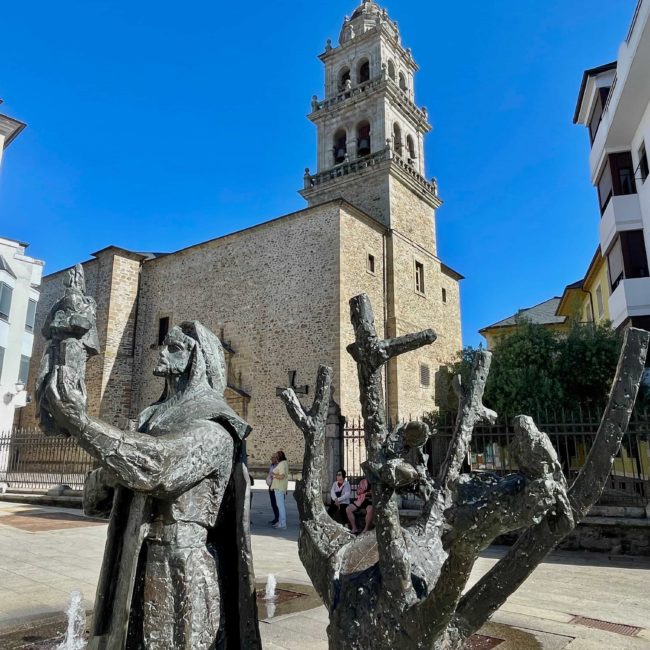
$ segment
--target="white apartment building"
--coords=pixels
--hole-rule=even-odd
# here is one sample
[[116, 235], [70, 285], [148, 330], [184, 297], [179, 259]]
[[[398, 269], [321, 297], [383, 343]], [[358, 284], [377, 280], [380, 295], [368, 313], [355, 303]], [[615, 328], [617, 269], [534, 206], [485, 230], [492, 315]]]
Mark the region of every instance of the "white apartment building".
[[[0, 163], [1, 165], [4, 151], [19, 134], [25, 128], [25, 124], [19, 121], [0, 113]], [[4, 103], [0, 98], [0, 104]]]
[[0, 238], [0, 432], [9, 431], [13, 425], [15, 409], [25, 406], [27, 398], [25, 388], [27, 381], [34, 337], [34, 323], [44, 262], [25, 255], [27, 245], [10, 239]]
[[631, 325], [650, 330], [650, 279], [648, 253], [650, 249], [650, 187], [648, 157], [650, 144], [650, 0], [639, 0], [627, 37], [620, 47], [617, 61], [584, 72], [574, 122], [588, 127], [591, 142], [590, 169], [592, 183], [597, 189], [601, 217], [599, 231], [601, 250], [607, 261], [611, 293], [609, 304], [610, 315], [615, 329]]
[[[11, 430], [14, 420], [15, 409], [26, 405], [27, 395], [25, 389], [32, 350], [35, 315], [44, 263], [25, 255], [27, 244], [10, 239], [0, 237], [0, 433]], [[0, 113], [0, 159], [4, 151], [26, 125]], [[0, 457], [0, 470], [3, 461]]]

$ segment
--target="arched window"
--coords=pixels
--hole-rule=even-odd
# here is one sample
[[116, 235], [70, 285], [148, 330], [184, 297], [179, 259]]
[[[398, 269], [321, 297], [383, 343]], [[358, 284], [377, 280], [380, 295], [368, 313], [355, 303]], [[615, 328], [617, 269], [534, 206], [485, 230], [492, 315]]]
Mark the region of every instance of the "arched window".
[[410, 160], [415, 161], [416, 157], [415, 143], [413, 138], [410, 134], [409, 136], [408, 134], [406, 143], [407, 145], [408, 155]]
[[334, 144], [333, 151], [335, 164], [339, 164], [345, 162], [347, 151], [347, 133], [345, 129], [338, 129], [334, 136]]
[[397, 154], [401, 156], [402, 152], [402, 134], [400, 126], [396, 123], [394, 123], [393, 128], [393, 135], [394, 149]]
[[390, 78], [394, 81], [396, 81], [396, 71], [395, 64], [392, 60], [388, 60], [388, 74]]
[[399, 86], [402, 91], [407, 92], [407, 83], [405, 74], [402, 72], [400, 72], [399, 77]]
[[368, 156], [371, 152], [371, 129], [370, 124], [366, 119], [357, 125], [357, 153], [359, 157]]
[[351, 81], [351, 73], [350, 68], [346, 66], [340, 71], [339, 75], [338, 90], [342, 92], [346, 89], [347, 82]]
[[362, 59], [359, 63], [358, 67], [357, 76], [358, 84], [364, 83], [370, 80], [370, 63], [368, 59]]

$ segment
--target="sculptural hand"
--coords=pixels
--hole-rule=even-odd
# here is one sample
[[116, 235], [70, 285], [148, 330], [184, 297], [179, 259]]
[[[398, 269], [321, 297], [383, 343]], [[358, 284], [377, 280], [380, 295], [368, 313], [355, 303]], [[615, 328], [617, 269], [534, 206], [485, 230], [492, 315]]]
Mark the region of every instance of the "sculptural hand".
[[45, 394], [45, 398], [52, 416], [61, 424], [71, 424], [75, 427], [82, 428], [88, 419], [85, 396], [78, 387], [75, 373], [66, 366], [58, 366], [51, 374]]

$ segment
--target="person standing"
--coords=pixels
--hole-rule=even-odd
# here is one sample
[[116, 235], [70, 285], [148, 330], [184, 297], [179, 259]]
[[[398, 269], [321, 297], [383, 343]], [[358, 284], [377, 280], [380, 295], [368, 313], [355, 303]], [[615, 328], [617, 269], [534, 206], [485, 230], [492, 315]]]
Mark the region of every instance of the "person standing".
[[279, 515], [278, 516], [278, 522], [272, 526], [277, 529], [286, 529], [286, 512], [285, 499], [288, 488], [288, 475], [289, 469], [285, 453], [281, 450], [276, 453], [278, 462], [272, 473], [272, 483], [271, 488], [274, 492]]
[[272, 489], [273, 479], [273, 472], [278, 463], [277, 454], [274, 453], [271, 458], [271, 463], [266, 480], [266, 483], [269, 489], [269, 496], [274, 517], [269, 523], [273, 525], [277, 524], [279, 520], [279, 512], [276, 500], [276, 496], [274, 490]]

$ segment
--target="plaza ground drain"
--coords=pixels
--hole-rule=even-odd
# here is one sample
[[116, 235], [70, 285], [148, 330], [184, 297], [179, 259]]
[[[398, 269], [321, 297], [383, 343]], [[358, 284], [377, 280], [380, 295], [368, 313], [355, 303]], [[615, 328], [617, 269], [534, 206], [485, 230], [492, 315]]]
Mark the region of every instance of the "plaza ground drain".
[[623, 624], [619, 624], [585, 617], [577, 615], [569, 622], [572, 624], [578, 625], [610, 632], [625, 636], [634, 637], [638, 635], [642, 628]]

